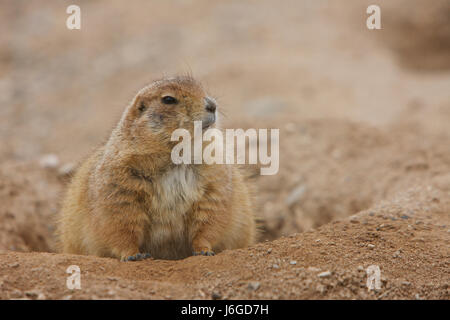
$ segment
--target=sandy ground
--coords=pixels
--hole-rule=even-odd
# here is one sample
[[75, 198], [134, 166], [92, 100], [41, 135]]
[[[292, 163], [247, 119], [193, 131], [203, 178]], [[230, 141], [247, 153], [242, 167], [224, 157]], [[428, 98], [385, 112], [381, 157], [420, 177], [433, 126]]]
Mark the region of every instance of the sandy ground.
[[[0, 13], [0, 174], [0, 299], [262, 299], [450, 299], [450, 32], [448, 28], [449, 5], [443, 0], [429, 7], [418, 1], [404, 10], [404, 1], [381, 1], [383, 30], [370, 31], [365, 28], [367, 1], [350, 1], [343, 7], [331, 1], [286, 1], [276, 7], [272, 1], [230, 1], [226, 3], [207, 1], [162, 2], [137, 1], [130, 5], [117, 1], [82, 2], [82, 31], [68, 31], [64, 26], [68, 2], [2, 2]], [[150, 260], [125, 264], [112, 259], [53, 253], [53, 223], [70, 170], [103, 141], [136, 91], [153, 78], [190, 71], [216, 96], [226, 115], [222, 120], [224, 127], [280, 128], [280, 172], [275, 176], [256, 177], [257, 211], [263, 228], [260, 242], [253, 247], [224, 252], [213, 257], [192, 257], [179, 261]], [[81, 290], [68, 290], [66, 268], [77, 264], [81, 270]], [[366, 269], [374, 264], [381, 269], [381, 289], [368, 291]], [[49, 168], [43, 165], [49, 154], [55, 154], [60, 161]]]

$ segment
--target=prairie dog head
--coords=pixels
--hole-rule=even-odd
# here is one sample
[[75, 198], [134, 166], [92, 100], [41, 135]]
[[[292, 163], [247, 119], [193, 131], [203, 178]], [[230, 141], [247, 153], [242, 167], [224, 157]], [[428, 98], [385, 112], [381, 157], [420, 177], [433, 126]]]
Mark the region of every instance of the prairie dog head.
[[194, 121], [202, 121], [202, 125], [203, 129], [214, 127], [217, 119], [217, 104], [214, 98], [208, 96], [201, 84], [192, 78], [186, 77], [169, 78], [157, 81], [144, 88], [137, 94], [125, 115], [125, 120], [131, 136], [135, 138], [150, 136], [158, 136], [159, 139], [168, 140], [174, 130], [182, 128], [187, 130], [192, 133], [194, 128]]

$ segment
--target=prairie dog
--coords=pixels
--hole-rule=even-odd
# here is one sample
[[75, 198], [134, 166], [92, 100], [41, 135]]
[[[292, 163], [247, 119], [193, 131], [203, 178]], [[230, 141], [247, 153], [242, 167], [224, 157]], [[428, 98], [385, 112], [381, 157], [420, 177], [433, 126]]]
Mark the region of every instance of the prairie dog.
[[212, 255], [223, 250], [244, 247], [255, 242], [256, 228], [249, 187], [237, 167], [229, 165], [187, 164], [175, 165], [170, 158], [171, 150], [176, 143], [170, 140], [172, 132], [179, 127], [193, 132], [193, 121], [203, 121], [203, 128], [215, 127], [217, 112], [217, 103], [207, 95], [201, 85], [191, 77], [185, 76], [156, 81], [139, 91], [125, 111], [106, 144], [100, 148], [83, 163], [72, 179], [64, 199], [57, 230], [61, 252], [68, 253], [113, 257], [126, 261], [139, 260], [149, 257], [160, 259], [181, 259], [194, 254]]

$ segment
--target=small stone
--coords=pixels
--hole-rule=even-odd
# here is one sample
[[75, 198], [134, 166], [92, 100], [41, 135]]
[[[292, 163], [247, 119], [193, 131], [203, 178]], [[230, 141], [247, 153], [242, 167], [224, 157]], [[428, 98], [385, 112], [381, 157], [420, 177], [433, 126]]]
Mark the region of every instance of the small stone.
[[33, 291], [29, 291], [25, 293], [26, 296], [32, 299], [34, 299], [38, 298], [39, 294], [38, 292]]
[[357, 268], [358, 271], [364, 271], [364, 267], [361, 265], [360, 264]]
[[401, 219], [409, 219], [409, 216], [407, 215], [403, 215], [402, 214]]
[[403, 280], [402, 285], [406, 286], [410, 286], [411, 284], [411, 283], [407, 281], [404, 281]]
[[248, 285], [248, 289], [252, 291], [256, 291], [260, 286], [260, 283], [258, 282], [250, 282]]
[[54, 154], [50, 154], [42, 156], [39, 162], [40, 166], [47, 169], [54, 169], [58, 167], [60, 162], [59, 157]]
[[272, 252], [272, 248], [270, 248], [267, 250], [267, 254], [268, 252], [269, 254]]
[[400, 252], [398, 249], [395, 253], [394, 251], [393, 258], [398, 258], [402, 256], [400, 256]]
[[371, 244], [369, 244], [367, 245], [369, 249], [374, 249], [375, 247], [375, 245]]
[[319, 272], [318, 277], [322, 278], [326, 278], [331, 276], [331, 272], [330, 271], [326, 271], [321, 273], [320, 274]]
[[9, 264], [8, 267], [12, 268], [16, 268], [19, 267], [19, 263], [11, 263], [13, 264]]
[[293, 260], [291, 261], [290, 262], [291, 265], [296, 265], [297, 263], [297, 261]]
[[211, 298], [214, 300], [218, 300], [222, 298], [222, 296], [219, 292], [215, 291], [213, 291], [211, 295]]
[[107, 277], [108, 280], [113, 281], [118, 281], [118, 279], [114, 277]]
[[274, 269], [279, 269], [279, 265], [277, 264], [273, 264], [272, 267]]

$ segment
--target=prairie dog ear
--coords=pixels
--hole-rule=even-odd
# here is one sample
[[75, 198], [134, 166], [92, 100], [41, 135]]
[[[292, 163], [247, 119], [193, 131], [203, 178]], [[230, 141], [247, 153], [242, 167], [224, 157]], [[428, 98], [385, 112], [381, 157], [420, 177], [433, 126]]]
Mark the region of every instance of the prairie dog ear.
[[132, 103], [129, 107], [127, 114], [127, 118], [130, 120], [136, 119], [140, 117], [147, 109], [148, 111], [148, 104], [145, 100], [138, 96], [132, 101]]
[[146, 102], [142, 100], [141, 101], [137, 101], [136, 105], [137, 111], [141, 114], [147, 110], [148, 108], [148, 106]]

